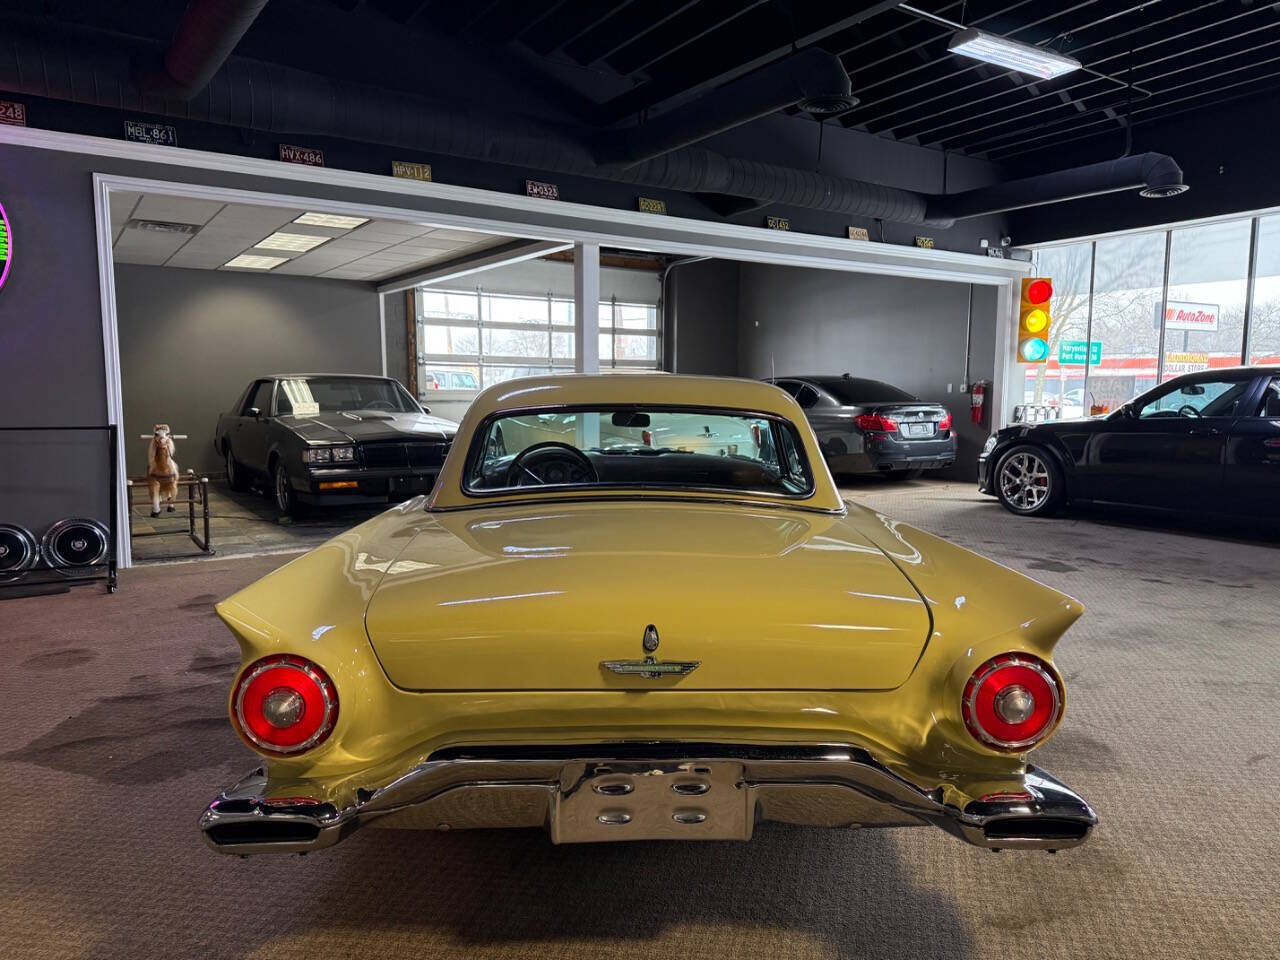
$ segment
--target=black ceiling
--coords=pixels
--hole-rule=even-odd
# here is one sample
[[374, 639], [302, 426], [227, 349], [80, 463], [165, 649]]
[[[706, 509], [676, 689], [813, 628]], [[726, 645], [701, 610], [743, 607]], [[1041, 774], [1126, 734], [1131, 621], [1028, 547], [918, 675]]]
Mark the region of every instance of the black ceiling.
[[[888, 2], [856, 4], [799, 0], [274, 0], [241, 43], [241, 54], [397, 86], [465, 96], [467, 77], [439, 78], [403, 50], [414, 39], [442, 43], [524, 85], [535, 96], [594, 126], [625, 122], [668, 108], [805, 46], [818, 46], [841, 56], [861, 104], [829, 122], [899, 140], [999, 161], [1014, 159], [1052, 166], [1051, 150], [1101, 137], [1121, 151], [1127, 123], [1141, 124], [1250, 97], [1272, 114], [1280, 78], [1280, 4], [1247, 0], [996, 0]], [[93, 33], [167, 40], [184, 7], [182, 0], [143, 0], [109, 5], [91, 0], [12, 0], [6, 7], [18, 16], [85, 27]], [[928, 14], [1067, 52], [1087, 68], [1052, 81], [1038, 81], [946, 53], [951, 31]]]

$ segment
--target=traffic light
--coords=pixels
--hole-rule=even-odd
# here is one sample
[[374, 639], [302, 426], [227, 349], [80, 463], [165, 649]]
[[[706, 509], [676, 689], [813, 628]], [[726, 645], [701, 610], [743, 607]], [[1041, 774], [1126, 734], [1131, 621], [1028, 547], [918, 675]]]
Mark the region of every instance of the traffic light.
[[1019, 323], [1017, 353], [1018, 363], [1041, 363], [1049, 360], [1050, 346], [1052, 282], [1049, 278], [1026, 278], [1021, 281], [1021, 298], [1019, 310]]

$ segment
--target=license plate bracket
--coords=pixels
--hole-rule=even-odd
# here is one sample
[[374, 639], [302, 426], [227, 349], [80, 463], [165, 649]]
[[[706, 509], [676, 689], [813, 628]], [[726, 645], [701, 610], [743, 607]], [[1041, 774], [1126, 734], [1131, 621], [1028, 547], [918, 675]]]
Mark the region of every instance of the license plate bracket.
[[742, 763], [734, 761], [588, 761], [566, 765], [550, 813], [550, 832], [554, 843], [666, 839], [750, 839], [754, 824], [750, 788], [744, 783]]
[[905, 435], [913, 438], [926, 437], [932, 434], [933, 430], [933, 424], [926, 422], [920, 423], [908, 423], [904, 425]]

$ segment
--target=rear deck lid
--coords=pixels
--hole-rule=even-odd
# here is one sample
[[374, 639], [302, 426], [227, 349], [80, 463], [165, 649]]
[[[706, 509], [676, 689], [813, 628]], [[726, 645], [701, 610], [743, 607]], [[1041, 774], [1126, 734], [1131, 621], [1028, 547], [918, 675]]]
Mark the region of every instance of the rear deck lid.
[[[439, 514], [435, 526], [419, 534], [387, 572], [366, 613], [366, 629], [391, 682], [410, 690], [768, 689], [884, 689], [898, 686], [909, 676], [929, 634], [930, 616], [920, 596], [892, 562], [842, 517], [796, 510], [652, 502], [632, 504], [552, 504]], [[643, 663], [646, 655], [664, 663], [697, 664], [687, 672], [646, 677], [601, 666], [606, 661]], [[658, 638], [657, 650], [647, 650], [644, 641], [649, 625]]]

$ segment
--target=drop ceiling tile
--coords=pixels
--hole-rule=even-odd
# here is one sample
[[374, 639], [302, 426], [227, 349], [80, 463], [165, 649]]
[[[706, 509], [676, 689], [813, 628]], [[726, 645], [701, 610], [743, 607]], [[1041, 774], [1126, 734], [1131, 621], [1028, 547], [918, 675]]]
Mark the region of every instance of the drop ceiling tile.
[[148, 220], [163, 222], [202, 225], [208, 222], [227, 205], [221, 201], [148, 194], [140, 199], [133, 213], [133, 219]]
[[[433, 229], [428, 235], [433, 238], [437, 239], [466, 242], [482, 242], [490, 238], [491, 235], [481, 234], [473, 232], [460, 231], [447, 229]], [[509, 238], [499, 238], [505, 240]]]

